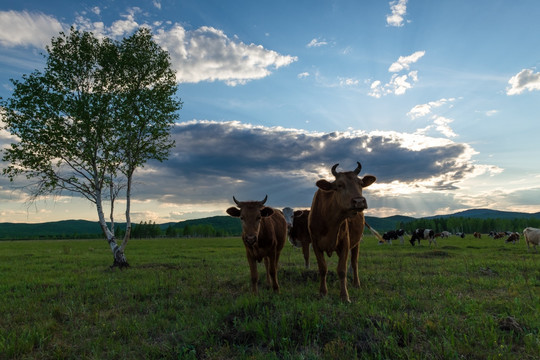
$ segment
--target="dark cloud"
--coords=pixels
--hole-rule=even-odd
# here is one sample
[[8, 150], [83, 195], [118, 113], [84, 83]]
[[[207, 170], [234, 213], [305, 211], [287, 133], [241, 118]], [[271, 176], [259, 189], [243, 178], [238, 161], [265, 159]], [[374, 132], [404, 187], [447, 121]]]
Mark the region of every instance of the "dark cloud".
[[210, 203], [229, 199], [234, 195], [239, 199], [262, 199], [267, 193], [274, 204], [286, 206], [309, 206], [315, 190], [315, 182], [324, 176], [323, 170], [328, 171], [333, 164], [340, 163], [338, 171], [353, 170], [356, 166], [356, 161], [360, 161], [363, 167], [361, 175], [370, 174], [377, 176], [377, 183], [390, 183], [394, 181], [410, 183], [435, 179], [429, 188], [439, 190], [456, 190], [455, 184], [474, 169], [469, 157], [470, 147], [443, 139], [437, 144], [437, 139], [432, 139], [429, 147], [416, 146], [414, 150], [407, 147], [409, 137], [418, 135], [353, 132], [311, 133], [299, 130], [248, 125], [236, 122], [191, 121], [174, 127], [173, 134], [177, 144], [168, 161], [161, 163], [151, 163], [147, 168], [153, 170], [137, 174], [139, 197], [152, 198], [169, 202]]

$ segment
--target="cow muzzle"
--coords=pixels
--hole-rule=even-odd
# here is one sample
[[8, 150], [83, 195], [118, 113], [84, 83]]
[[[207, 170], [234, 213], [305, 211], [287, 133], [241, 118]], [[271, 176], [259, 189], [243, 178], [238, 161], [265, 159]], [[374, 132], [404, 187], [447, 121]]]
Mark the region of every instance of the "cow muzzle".
[[360, 212], [368, 208], [367, 202], [365, 198], [363, 197], [357, 197], [352, 199], [352, 209], [350, 210], [354, 210]]
[[245, 235], [244, 237], [244, 241], [247, 245], [252, 246], [257, 242], [257, 236], [255, 235]]

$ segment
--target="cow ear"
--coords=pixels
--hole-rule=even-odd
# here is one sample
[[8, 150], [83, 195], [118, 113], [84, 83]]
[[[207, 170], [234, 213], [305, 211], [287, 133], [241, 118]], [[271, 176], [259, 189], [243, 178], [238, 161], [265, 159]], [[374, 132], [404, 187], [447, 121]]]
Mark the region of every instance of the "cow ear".
[[268, 207], [263, 207], [265, 208], [261, 209], [261, 216], [263, 217], [267, 217], [273, 215], [274, 211], [272, 208]]
[[335, 189], [334, 184], [326, 180], [323, 179], [316, 182], [316, 186], [320, 189], [326, 191], [330, 191]]
[[304, 211], [302, 210], [298, 210], [294, 211], [294, 217], [298, 217], [302, 216], [302, 215]]
[[226, 211], [230, 216], [235, 217], [240, 217], [241, 212], [238, 208], [234, 207], [231, 207], [226, 210]]
[[371, 175], [367, 175], [362, 178], [362, 188], [367, 187], [374, 183], [376, 181], [376, 177]]

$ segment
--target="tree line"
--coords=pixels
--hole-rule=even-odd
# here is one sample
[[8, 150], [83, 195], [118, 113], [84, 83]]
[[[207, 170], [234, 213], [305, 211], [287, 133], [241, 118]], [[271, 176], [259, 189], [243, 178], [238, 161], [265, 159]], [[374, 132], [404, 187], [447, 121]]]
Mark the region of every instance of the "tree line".
[[[191, 225], [187, 224], [181, 227], [170, 224], [164, 231], [160, 225], [150, 221], [141, 221], [140, 223], [134, 225], [131, 231], [131, 238], [137, 239], [148, 238], [158, 238], [165, 237], [169, 238], [190, 237], [229, 237], [239, 234], [234, 234], [230, 231], [223, 229], [217, 229], [210, 224], [201, 224]], [[121, 229], [117, 229], [114, 236], [122, 237], [125, 230]]]
[[444, 231], [448, 231], [454, 233], [458, 232], [471, 233], [478, 232], [486, 234], [492, 231], [500, 232], [505, 231], [522, 232], [524, 228], [529, 227], [540, 228], [540, 219], [534, 218], [515, 218], [511, 219], [489, 218], [485, 219], [481, 218], [449, 217], [442, 218], [424, 219], [417, 219], [406, 223], [400, 222], [397, 227], [403, 229], [410, 234], [413, 231], [418, 228], [426, 228], [433, 229], [436, 233]]

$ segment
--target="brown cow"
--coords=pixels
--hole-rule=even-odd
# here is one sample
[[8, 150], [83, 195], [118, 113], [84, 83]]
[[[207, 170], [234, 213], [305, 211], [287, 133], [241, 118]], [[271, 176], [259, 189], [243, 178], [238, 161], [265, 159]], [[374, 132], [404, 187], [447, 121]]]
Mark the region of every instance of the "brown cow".
[[473, 234], [474, 238], [476, 238], [480, 239], [481, 237], [481, 233], [477, 232], [474, 232]]
[[308, 210], [298, 210], [293, 212], [293, 218], [292, 227], [290, 228], [289, 235], [290, 241], [294, 246], [303, 248], [302, 250], [305, 262], [305, 268], [309, 270], [309, 252], [310, 248], [311, 240], [308, 228], [308, 219], [310, 211]]
[[353, 271], [353, 286], [360, 287], [358, 275], [358, 259], [359, 245], [364, 229], [364, 219], [363, 210], [367, 209], [367, 201], [362, 195], [362, 189], [372, 184], [377, 179], [369, 174], [362, 178], [358, 177], [362, 165], [358, 162], [357, 168], [353, 171], [337, 173], [337, 163], [331, 168], [335, 181], [320, 180], [315, 184], [319, 188], [314, 195], [308, 221], [308, 225], [314, 251], [318, 264], [320, 280], [320, 294], [324, 296], [328, 293], [326, 281], [327, 267], [324, 251], [329, 257], [335, 251], [339, 257], [337, 271], [340, 282], [340, 296], [343, 301], [350, 302], [347, 287], [346, 273], [349, 249], [351, 253], [351, 264]]
[[225, 211], [231, 216], [240, 218], [242, 223], [242, 239], [246, 249], [246, 253], [250, 269], [252, 289], [254, 293], [258, 292], [257, 284], [258, 280], [257, 262], [264, 260], [268, 284], [273, 288], [274, 292], [279, 292], [279, 287], [277, 275], [278, 261], [286, 240], [287, 226], [285, 219], [281, 211], [264, 206], [267, 196], [261, 201], [247, 201], [241, 202], [232, 197], [238, 208], [230, 207]]

